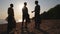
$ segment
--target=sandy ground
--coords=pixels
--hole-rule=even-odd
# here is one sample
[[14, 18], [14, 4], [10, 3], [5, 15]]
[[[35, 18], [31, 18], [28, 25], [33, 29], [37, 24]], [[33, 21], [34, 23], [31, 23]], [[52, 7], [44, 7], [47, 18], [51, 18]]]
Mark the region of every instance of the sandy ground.
[[[41, 23], [40, 27], [44, 32], [41, 31], [34, 28], [35, 24], [34, 26], [34, 21], [30, 21], [32, 22], [28, 24], [28, 29], [27, 29], [29, 33], [30, 34], [60, 34], [60, 20], [54, 19], [55, 20], [51, 19], [50, 20], [46, 19], [48, 20], [42, 20]], [[0, 24], [0, 34], [5, 34], [5, 33], [7, 29], [7, 24]], [[21, 34], [22, 30], [21, 32], [21, 24], [23, 23], [19, 22], [21, 23], [17, 23], [16, 26], [16, 31], [13, 33], [17, 34]], [[28, 34], [28, 33], [24, 31], [23, 33], [26, 34], [24, 33]]]

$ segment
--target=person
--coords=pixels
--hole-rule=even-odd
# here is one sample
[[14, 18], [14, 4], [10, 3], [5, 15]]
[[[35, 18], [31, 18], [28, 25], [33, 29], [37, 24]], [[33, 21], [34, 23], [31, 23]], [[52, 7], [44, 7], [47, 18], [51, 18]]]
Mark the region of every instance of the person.
[[9, 34], [15, 27], [16, 29], [16, 22], [14, 16], [13, 4], [10, 4], [10, 7], [8, 9], [8, 15], [7, 20], [8, 24], [7, 29], [7, 34]]
[[40, 15], [40, 4], [39, 6], [38, 1], [35, 1], [36, 7], [35, 5], [35, 10], [31, 12], [33, 13], [34, 11], [35, 13], [35, 27], [36, 29], [40, 29], [41, 20]]
[[30, 22], [30, 20], [28, 12], [28, 8], [25, 6], [27, 6], [27, 2], [24, 2], [24, 7], [22, 9], [22, 14], [23, 12], [22, 19], [22, 28], [23, 26], [24, 22], [23, 24], [24, 20], [26, 21], [25, 24], [25, 28], [27, 28], [27, 22]]
[[36, 29], [44, 33], [45, 34], [49, 34], [49, 33], [45, 31], [40, 28], [41, 21], [40, 10], [40, 4], [39, 6], [38, 1], [35, 1], [36, 7], [35, 5], [35, 10], [31, 12], [33, 13], [34, 11], [35, 13], [35, 29]]

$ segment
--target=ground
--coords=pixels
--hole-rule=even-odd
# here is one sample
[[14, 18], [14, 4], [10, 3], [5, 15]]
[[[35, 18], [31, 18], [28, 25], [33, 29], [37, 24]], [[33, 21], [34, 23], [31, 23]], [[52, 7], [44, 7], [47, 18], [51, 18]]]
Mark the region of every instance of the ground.
[[[42, 20], [41, 23], [40, 27], [44, 32], [41, 31], [34, 28], [35, 24], [34, 26], [34, 21], [30, 21], [32, 22], [28, 24], [28, 30], [27, 28], [28, 32], [27, 33], [24, 28], [24, 32], [20, 31], [22, 30], [21, 27], [21, 22], [17, 23], [16, 26], [16, 31], [13, 33], [18, 34], [60, 34], [60, 20], [56, 19], [51, 19], [49, 20]], [[7, 24], [1, 24], [0, 27], [0, 34], [5, 34], [7, 29]]]

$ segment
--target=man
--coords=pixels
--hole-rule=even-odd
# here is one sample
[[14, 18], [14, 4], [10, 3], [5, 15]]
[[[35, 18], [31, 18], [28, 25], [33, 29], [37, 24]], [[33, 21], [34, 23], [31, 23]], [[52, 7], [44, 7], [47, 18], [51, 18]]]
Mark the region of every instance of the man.
[[32, 11], [32, 13], [35, 12], [35, 28], [40, 31], [44, 33], [44, 34], [48, 34], [49, 33], [45, 31], [41, 29], [40, 28], [41, 21], [40, 10], [40, 5], [38, 5], [38, 1], [35, 1], [36, 7], [35, 5], [35, 9], [36, 10]]
[[16, 22], [14, 16], [13, 4], [10, 4], [10, 7], [8, 9], [8, 18], [7, 16], [8, 25], [7, 30], [7, 34], [9, 34], [13, 29], [14, 28], [16, 27]]
[[33, 13], [34, 11], [35, 13], [35, 27], [36, 29], [40, 29], [40, 25], [41, 21], [40, 16], [40, 4], [39, 6], [38, 1], [35, 1], [36, 7], [35, 5], [35, 10], [31, 12]]
[[30, 22], [29, 18], [28, 9], [26, 6], [27, 6], [27, 2], [24, 2], [24, 6], [22, 10], [23, 15], [21, 16], [23, 17], [22, 20], [22, 28], [23, 26], [24, 22], [23, 24], [24, 20], [26, 21], [25, 24], [25, 28], [27, 28], [27, 22]]

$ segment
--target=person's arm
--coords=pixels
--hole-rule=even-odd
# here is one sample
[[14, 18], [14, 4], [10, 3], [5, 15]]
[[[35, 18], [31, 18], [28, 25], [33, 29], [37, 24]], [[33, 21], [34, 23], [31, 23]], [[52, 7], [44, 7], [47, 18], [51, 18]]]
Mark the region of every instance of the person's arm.
[[22, 9], [22, 15], [23, 13], [23, 7]]
[[32, 13], [34, 12], [36, 11], [32, 11]]
[[7, 10], [8, 16], [10, 12], [9, 11], [10, 11], [8, 7], [8, 11]]
[[40, 5], [38, 8], [39, 14], [40, 12]]
[[27, 10], [27, 14], [28, 12], [28, 8], [26, 8]]
[[14, 10], [12, 8], [13, 13], [12, 13], [14, 17]]

